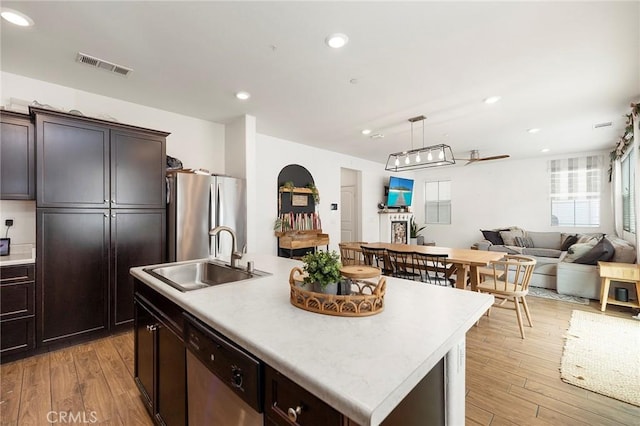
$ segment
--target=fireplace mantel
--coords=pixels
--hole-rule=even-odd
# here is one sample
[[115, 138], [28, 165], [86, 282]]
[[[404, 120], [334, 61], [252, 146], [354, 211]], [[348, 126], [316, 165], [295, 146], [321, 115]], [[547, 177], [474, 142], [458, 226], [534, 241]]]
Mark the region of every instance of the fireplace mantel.
[[408, 244], [410, 235], [410, 224], [413, 214], [406, 212], [379, 212], [379, 229], [380, 241], [384, 242]]

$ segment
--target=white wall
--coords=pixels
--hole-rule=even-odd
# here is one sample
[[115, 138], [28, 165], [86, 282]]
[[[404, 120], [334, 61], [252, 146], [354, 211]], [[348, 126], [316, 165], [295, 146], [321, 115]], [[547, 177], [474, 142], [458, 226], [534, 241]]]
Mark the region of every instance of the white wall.
[[108, 119], [115, 119], [121, 123], [170, 132], [167, 142], [167, 154], [181, 160], [185, 168], [204, 168], [219, 174], [225, 173], [224, 138], [224, 125], [115, 99], [6, 72], [0, 73], [1, 104], [5, 107], [9, 106], [11, 98], [16, 98], [30, 102], [35, 101], [66, 111], [77, 109], [87, 116]]
[[[550, 223], [551, 212], [549, 192], [548, 160], [559, 158], [567, 158], [571, 156], [547, 157], [519, 160], [512, 159], [473, 164], [468, 166], [460, 166], [429, 169], [416, 174], [414, 209], [418, 223], [424, 223], [424, 182], [432, 180], [452, 180], [452, 225], [443, 225], [429, 224], [422, 234], [429, 240], [434, 240], [438, 245], [454, 247], [468, 247], [483, 238], [479, 230], [515, 226], [531, 231], [592, 232], [614, 233], [611, 203], [611, 192], [608, 177], [608, 152], [599, 152], [602, 156], [603, 164], [601, 204], [601, 226], [597, 228], [584, 228], [552, 227]], [[579, 156], [588, 155], [580, 152]]]
[[8, 236], [11, 240], [11, 244], [35, 244], [36, 239], [36, 235], [35, 201], [25, 201], [3, 200], [0, 203], [0, 221], [1, 237], [4, 238], [7, 231], [5, 224], [5, 219], [14, 219], [14, 225], [8, 230]]
[[330, 249], [337, 250], [340, 239], [340, 210], [330, 211], [330, 203], [336, 203], [340, 206], [341, 168], [345, 168], [362, 171], [362, 239], [366, 241], [375, 241], [379, 239], [377, 204], [382, 201], [383, 187], [388, 181], [388, 174], [384, 170], [384, 165], [272, 137], [258, 134], [256, 138], [256, 201], [259, 209], [248, 213], [256, 216], [256, 244], [252, 251], [275, 254], [277, 250], [277, 241], [273, 231], [273, 225], [277, 215], [277, 206], [278, 196], [277, 177], [282, 168], [290, 164], [298, 164], [304, 167], [310, 172], [319, 191], [320, 201], [317, 210], [320, 215], [324, 232], [330, 234]]

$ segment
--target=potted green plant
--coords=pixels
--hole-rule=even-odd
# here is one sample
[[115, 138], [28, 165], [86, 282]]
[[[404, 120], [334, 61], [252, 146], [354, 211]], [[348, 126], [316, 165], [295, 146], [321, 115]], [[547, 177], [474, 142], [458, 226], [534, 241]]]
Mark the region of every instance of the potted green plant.
[[306, 188], [310, 189], [314, 200], [315, 204], [319, 204], [320, 200], [319, 193], [314, 183], [308, 183], [306, 186]]
[[308, 274], [304, 279], [304, 283], [313, 285], [312, 291], [329, 294], [337, 294], [338, 284], [341, 280], [341, 274], [340, 270], [342, 266], [340, 261], [340, 257], [336, 251], [317, 251], [308, 253], [301, 258], [304, 263], [303, 271]]
[[412, 216], [410, 224], [410, 243], [413, 244], [417, 244], [418, 242], [418, 238], [421, 231], [426, 228], [426, 225], [422, 225], [420, 226], [416, 223], [414, 218]]

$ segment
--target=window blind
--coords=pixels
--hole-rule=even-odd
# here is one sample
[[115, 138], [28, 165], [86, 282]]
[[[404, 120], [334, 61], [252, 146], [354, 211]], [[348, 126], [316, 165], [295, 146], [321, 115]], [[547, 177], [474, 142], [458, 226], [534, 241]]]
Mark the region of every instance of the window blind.
[[582, 157], [554, 160], [549, 161], [550, 183], [551, 217], [551, 226], [590, 227], [600, 225], [600, 203], [602, 164], [601, 156]]

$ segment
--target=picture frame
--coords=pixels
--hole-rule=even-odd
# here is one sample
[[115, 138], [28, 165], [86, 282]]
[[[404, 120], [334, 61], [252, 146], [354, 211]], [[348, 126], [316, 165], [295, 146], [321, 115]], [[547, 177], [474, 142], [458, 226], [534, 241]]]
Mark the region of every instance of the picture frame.
[[291, 200], [292, 207], [293, 206], [308, 206], [308, 195], [297, 195], [293, 194]]

